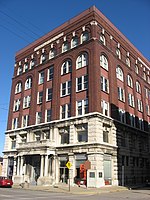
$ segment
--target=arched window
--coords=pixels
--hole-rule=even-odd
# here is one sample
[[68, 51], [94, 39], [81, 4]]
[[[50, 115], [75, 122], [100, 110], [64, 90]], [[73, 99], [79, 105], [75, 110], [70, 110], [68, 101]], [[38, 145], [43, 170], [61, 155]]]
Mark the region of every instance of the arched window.
[[119, 59], [121, 59], [121, 52], [119, 48], [116, 49], [116, 54]]
[[20, 82], [18, 82], [15, 88], [15, 94], [20, 93], [22, 90], [22, 83]]
[[141, 86], [139, 82], [137, 80], [136, 83], [136, 92], [140, 93], [141, 95]]
[[130, 66], [130, 60], [127, 56], [126, 60], [126, 64], [129, 68]]
[[44, 63], [44, 62], [46, 59], [46, 55], [44, 54], [42, 54], [40, 60], [40, 64]]
[[71, 41], [71, 48], [73, 48], [77, 46], [78, 44], [78, 37], [76, 36], [74, 36]]
[[35, 65], [35, 60], [33, 58], [30, 62], [30, 69], [32, 69]]
[[133, 88], [133, 81], [131, 76], [129, 75], [127, 75], [127, 83], [129, 87]]
[[89, 40], [89, 32], [88, 31], [84, 31], [81, 35], [81, 44]]
[[135, 71], [137, 75], [139, 73], [139, 69], [137, 65], [135, 65]]
[[77, 59], [76, 62], [76, 69], [78, 69], [88, 65], [88, 55], [85, 51], [85, 53], [80, 54]]
[[100, 36], [100, 42], [104, 45], [106, 45], [106, 40], [104, 35], [102, 33]]
[[32, 86], [32, 78], [30, 76], [27, 80], [26, 78], [25, 85], [25, 90], [30, 89]]
[[100, 58], [100, 66], [107, 70], [108, 72], [108, 61], [105, 55], [101, 55]]
[[71, 71], [72, 65], [72, 61], [68, 59], [69, 60], [67, 60], [62, 64], [61, 69], [61, 75], [63, 75], [67, 73], [70, 73]]
[[56, 55], [56, 49], [54, 48], [52, 48], [49, 53], [49, 59], [51, 59], [55, 57]]
[[123, 82], [124, 81], [123, 72], [121, 68], [119, 67], [121, 66], [117, 66], [116, 71], [116, 75], [117, 79], [121, 80]]
[[68, 41], [65, 41], [62, 46], [62, 53], [68, 51], [69, 50], [69, 46]]
[[23, 67], [21, 65], [18, 67], [17, 74], [17, 75], [21, 75], [23, 71]]
[[25, 62], [24, 67], [23, 71], [25, 72], [28, 71], [29, 65], [28, 67], [28, 63], [26, 63]]

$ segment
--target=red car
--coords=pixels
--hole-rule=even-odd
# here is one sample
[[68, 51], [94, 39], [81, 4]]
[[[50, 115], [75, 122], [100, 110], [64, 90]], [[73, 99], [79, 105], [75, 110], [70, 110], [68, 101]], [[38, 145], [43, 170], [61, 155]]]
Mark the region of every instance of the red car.
[[12, 187], [13, 183], [14, 182], [10, 179], [6, 177], [2, 176], [0, 176], [0, 186], [7, 187]]

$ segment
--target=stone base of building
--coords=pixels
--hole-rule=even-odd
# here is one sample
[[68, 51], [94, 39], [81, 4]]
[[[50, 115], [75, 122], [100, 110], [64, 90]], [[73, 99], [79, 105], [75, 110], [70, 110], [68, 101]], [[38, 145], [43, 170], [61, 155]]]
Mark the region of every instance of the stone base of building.
[[49, 185], [53, 185], [54, 181], [53, 177], [39, 177], [37, 181], [37, 185], [46, 185], [44, 186]]

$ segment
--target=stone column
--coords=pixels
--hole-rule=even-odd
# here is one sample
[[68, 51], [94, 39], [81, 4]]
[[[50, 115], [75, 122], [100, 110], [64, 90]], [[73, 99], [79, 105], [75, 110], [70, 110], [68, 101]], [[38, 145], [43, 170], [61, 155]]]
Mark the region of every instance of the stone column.
[[17, 161], [17, 174], [19, 177], [20, 173], [20, 156], [18, 156]]
[[43, 173], [44, 165], [44, 157], [45, 156], [41, 155], [41, 160], [40, 173], [40, 177], [43, 177]]
[[48, 155], [45, 155], [45, 165], [44, 172], [44, 176], [48, 176]]
[[24, 175], [22, 174], [23, 172], [23, 156], [21, 156], [20, 171], [20, 175]]
[[74, 183], [75, 171], [75, 161], [74, 154], [69, 154], [69, 160], [72, 165], [70, 169], [69, 170], [70, 186], [71, 184], [73, 187]]

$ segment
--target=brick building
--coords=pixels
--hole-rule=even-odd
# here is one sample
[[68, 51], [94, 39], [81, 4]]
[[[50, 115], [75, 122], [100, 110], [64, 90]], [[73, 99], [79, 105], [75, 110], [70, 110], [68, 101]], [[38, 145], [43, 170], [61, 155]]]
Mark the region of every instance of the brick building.
[[[4, 173], [12, 178], [16, 184], [27, 181], [31, 184], [53, 184], [61, 182], [66, 182], [69, 176], [72, 186], [74, 183], [74, 179], [80, 177], [80, 166], [88, 160], [91, 162], [91, 169], [87, 170], [88, 182], [88, 186], [99, 187], [106, 184], [117, 185], [132, 185], [145, 183], [149, 175], [150, 149], [149, 129], [150, 117], [150, 63], [127, 39], [97, 8], [93, 6], [87, 10], [40, 38], [28, 46], [16, 53], [14, 73], [12, 84], [10, 104], [7, 130], [5, 134], [4, 161]], [[69, 171], [66, 165], [67, 161], [70, 161], [72, 166]]]

